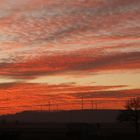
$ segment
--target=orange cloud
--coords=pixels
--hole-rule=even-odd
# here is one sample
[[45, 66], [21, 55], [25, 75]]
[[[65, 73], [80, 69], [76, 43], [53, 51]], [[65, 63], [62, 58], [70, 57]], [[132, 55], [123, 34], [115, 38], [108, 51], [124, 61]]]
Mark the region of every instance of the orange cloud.
[[[91, 106], [91, 101], [98, 102], [102, 107], [103, 108], [105, 107], [109, 108], [112, 104], [112, 108], [119, 108], [121, 104], [122, 108], [123, 107], [124, 101], [128, 99], [128, 98], [137, 97], [139, 96], [139, 89], [125, 90], [113, 90], [111, 89], [116, 88], [125, 87], [123, 86], [79, 86], [68, 84], [54, 85], [40, 84], [36, 84], [12, 83], [9, 83], [5, 84], [1, 84], [0, 87], [0, 95], [1, 107], [1, 111], [5, 109], [3, 108], [8, 108], [4, 111], [11, 111], [15, 112], [21, 110], [19, 111], [30, 109], [36, 109], [34, 110], [40, 109], [41, 104], [47, 111], [49, 101], [51, 101], [52, 105], [52, 109], [56, 109], [57, 104], [62, 107], [60, 108], [63, 109], [77, 109], [81, 107], [79, 105], [81, 101], [82, 96], [84, 98], [84, 102], [88, 105], [85, 107], [90, 108]], [[120, 105], [115, 107], [115, 105], [113, 101], [121, 103], [120, 104]], [[102, 104], [107, 104], [103, 107]], [[70, 107], [71, 105], [71, 108], [67, 108]], [[107, 106], [108, 103], [108, 107]]]

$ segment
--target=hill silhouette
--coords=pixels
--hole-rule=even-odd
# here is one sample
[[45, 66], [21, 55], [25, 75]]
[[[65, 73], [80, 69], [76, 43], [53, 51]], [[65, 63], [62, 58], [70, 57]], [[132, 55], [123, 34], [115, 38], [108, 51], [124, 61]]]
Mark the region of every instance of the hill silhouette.
[[74, 122], [79, 123], [91, 123], [102, 122], [100, 123], [109, 122], [115, 122], [117, 116], [120, 111], [118, 110], [82, 110], [73, 110], [69, 111], [60, 111], [56, 112], [40, 111], [26, 111], [10, 115], [6, 115], [0, 116], [0, 120], [14, 121], [27, 122], [36, 122], [34, 123], [49, 122], [65, 123], [69, 122], [68, 123]]

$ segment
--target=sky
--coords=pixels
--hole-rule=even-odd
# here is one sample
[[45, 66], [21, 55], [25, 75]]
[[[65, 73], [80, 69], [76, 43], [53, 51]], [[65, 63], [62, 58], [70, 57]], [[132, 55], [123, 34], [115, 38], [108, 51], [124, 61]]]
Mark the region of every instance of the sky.
[[23, 0], [0, 0], [0, 114], [11, 113], [26, 110], [47, 110], [51, 103], [51, 110], [62, 109], [80, 109], [82, 100], [83, 98], [84, 108], [87, 109], [95, 108], [102, 109], [123, 109], [126, 101], [131, 98], [140, 96], [140, 0]]

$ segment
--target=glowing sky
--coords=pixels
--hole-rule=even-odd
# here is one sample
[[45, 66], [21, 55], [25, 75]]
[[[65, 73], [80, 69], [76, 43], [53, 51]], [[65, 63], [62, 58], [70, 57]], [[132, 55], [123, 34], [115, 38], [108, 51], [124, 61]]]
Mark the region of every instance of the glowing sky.
[[98, 108], [117, 109], [122, 108], [125, 101], [130, 98], [140, 96], [140, 0], [23, 0], [0, 0], [0, 109], [1, 109], [0, 113], [8, 113], [31, 109], [38, 109], [42, 106], [47, 109], [49, 100], [52, 102], [52, 108], [55, 109], [58, 104], [60, 109], [76, 109], [80, 108], [81, 97], [84, 97], [84, 108], [91, 108], [91, 101], [98, 104]]

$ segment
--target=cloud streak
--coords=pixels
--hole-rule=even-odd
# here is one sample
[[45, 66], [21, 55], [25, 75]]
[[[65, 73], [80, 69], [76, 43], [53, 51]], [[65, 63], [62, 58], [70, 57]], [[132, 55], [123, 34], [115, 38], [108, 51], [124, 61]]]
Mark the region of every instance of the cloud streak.
[[8, 64], [8, 63], [1, 64], [1, 68], [0, 75], [5, 76], [9, 76], [17, 78], [33, 78], [39, 76], [46, 75], [61, 74], [65, 72], [76, 71], [87, 71], [94, 72], [103, 71], [116, 70], [120, 70], [127, 69], [125, 70], [135, 69], [139, 69], [140, 67], [140, 53], [138, 52], [120, 53], [105, 55], [95, 55], [94, 57], [94, 50], [93, 52], [93, 56], [88, 56], [88, 52], [92, 50], [84, 50], [83, 52], [81, 51], [78, 55], [78, 52], [71, 53], [70, 55], [61, 55], [49, 56], [41, 58], [35, 59], [35, 60], [23, 63]]

